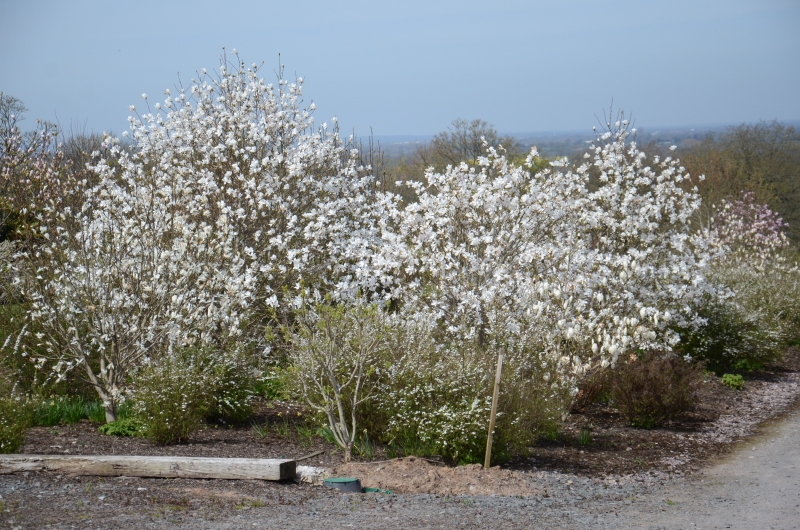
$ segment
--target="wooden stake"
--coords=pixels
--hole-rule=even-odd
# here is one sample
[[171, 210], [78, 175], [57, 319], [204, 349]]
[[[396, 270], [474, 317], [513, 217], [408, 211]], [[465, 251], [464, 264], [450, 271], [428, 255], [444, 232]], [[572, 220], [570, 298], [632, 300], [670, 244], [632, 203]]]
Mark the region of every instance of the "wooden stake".
[[501, 348], [498, 356], [496, 374], [493, 395], [488, 434], [484, 467], [488, 470], [490, 466], [493, 436], [497, 409], [497, 404], [499, 395], [499, 391], [504, 355], [504, 348]]

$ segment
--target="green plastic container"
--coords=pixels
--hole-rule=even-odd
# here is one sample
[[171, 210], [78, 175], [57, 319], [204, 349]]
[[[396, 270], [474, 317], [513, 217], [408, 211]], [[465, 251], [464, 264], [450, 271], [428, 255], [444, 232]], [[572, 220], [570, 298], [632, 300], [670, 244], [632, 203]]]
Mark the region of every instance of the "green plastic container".
[[364, 487], [363, 490], [364, 493], [378, 493], [391, 495], [393, 494], [391, 490], [386, 489], [374, 488]]
[[362, 489], [361, 484], [359, 479], [350, 477], [333, 477], [324, 480], [324, 486], [331, 488], [337, 489], [343, 492], [354, 492], [361, 493]]

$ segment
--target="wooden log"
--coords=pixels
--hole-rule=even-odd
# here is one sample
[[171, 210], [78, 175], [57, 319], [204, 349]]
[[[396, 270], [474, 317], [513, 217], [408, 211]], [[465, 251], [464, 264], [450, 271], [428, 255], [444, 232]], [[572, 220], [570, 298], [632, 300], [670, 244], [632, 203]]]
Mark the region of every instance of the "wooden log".
[[275, 481], [293, 479], [296, 473], [296, 461], [288, 459], [210, 458], [161, 456], [126, 456], [116, 455], [108, 456], [86, 455], [7, 455], [0, 455], [0, 475], [28, 471], [51, 471], [75, 475], [109, 476], [164, 477], [173, 477], [203, 479], [254, 479]]

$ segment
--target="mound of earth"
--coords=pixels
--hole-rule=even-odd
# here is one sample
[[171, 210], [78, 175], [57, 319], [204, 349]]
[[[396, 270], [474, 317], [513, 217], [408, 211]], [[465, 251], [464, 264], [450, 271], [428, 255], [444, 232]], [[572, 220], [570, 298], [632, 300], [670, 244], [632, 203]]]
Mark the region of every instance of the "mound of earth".
[[532, 486], [530, 478], [526, 472], [493, 467], [488, 470], [477, 464], [455, 467], [450, 467], [434, 463], [421, 458], [407, 457], [383, 462], [369, 463], [352, 463], [339, 465], [332, 470], [333, 476], [352, 476], [360, 479], [363, 487], [387, 489], [395, 493], [409, 494], [422, 493], [441, 495], [475, 495], [532, 496], [542, 493]]

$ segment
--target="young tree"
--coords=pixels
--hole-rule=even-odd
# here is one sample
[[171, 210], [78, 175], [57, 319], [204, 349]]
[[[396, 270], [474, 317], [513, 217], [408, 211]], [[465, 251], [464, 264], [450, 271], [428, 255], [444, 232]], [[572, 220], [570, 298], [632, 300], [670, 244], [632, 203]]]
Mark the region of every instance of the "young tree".
[[329, 427], [336, 441], [344, 450], [345, 463], [351, 460], [352, 450], [358, 434], [357, 412], [361, 404], [374, 397], [378, 389], [376, 371], [380, 369], [382, 360], [387, 357], [387, 325], [385, 313], [376, 306], [357, 305], [350, 307], [318, 304], [311, 310], [303, 308], [298, 312], [297, 330], [288, 337], [291, 348], [290, 358], [301, 395], [313, 409], [325, 415]]

